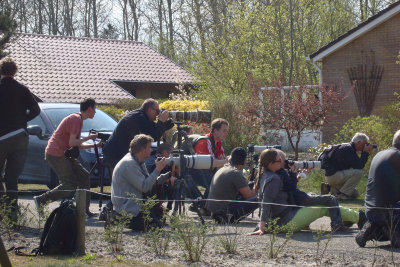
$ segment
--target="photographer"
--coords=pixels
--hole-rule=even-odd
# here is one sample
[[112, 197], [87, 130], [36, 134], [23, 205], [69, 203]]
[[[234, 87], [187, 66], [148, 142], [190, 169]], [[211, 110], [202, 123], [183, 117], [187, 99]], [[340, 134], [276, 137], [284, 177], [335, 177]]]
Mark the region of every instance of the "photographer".
[[[134, 230], [141, 231], [145, 230], [144, 215], [141, 210], [141, 200], [132, 199], [132, 195], [139, 199], [143, 199], [145, 194], [149, 192], [153, 187], [155, 183], [163, 183], [169, 179], [174, 182], [176, 178], [171, 176], [171, 171], [161, 175], [159, 174], [166, 166], [165, 158], [155, 161], [155, 169], [149, 174], [145, 165], [145, 160], [149, 157], [152, 150], [151, 145], [154, 139], [147, 135], [139, 134], [134, 137], [129, 146], [129, 151], [118, 163], [115, 168], [113, 174], [111, 193], [111, 198], [115, 211], [119, 213], [124, 210], [129, 214], [133, 216], [129, 227]], [[163, 208], [159, 205], [155, 205], [150, 211], [151, 220], [150, 227], [162, 227]]]
[[[104, 145], [103, 152], [105, 162], [113, 169], [118, 162], [125, 156], [128, 151], [130, 142], [136, 135], [141, 134], [150, 135], [155, 141], [159, 141], [165, 131], [171, 129], [174, 125], [171, 119], [168, 119], [169, 115], [168, 111], [165, 110], [160, 113], [159, 105], [156, 100], [150, 98], [145, 100], [140, 108], [130, 112], [119, 121], [111, 136]], [[158, 122], [154, 122], [158, 118]]]
[[[28, 88], [16, 81], [14, 77], [18, 69], [14, 61], [10, 58], [6, 58], [1, 61], [0, 66], [1, 81], [0, 84], [0, 172], [0, 179], [4, 171], [4, 180], [6, 188], [6, 192], [7, 198], [6, 203], [11, 209], [13, 213], [12, 220], [16, 220], [16, 212], [18, 208], [18, 178], [24, 167], [29, 139], [28, 135], [26, 131], [27, 126], [27, 122], [39, 115], [40, 109], [38, 104], [31, 93]], [[0, 196], [4, 195], [3, 181], [0, 181]]]
[[[90, 178], [89, 173], [81, 164], [78, 160], [79, 150], [93, 148], [94, 144], [88, 145], [83, 145], [83, 143], [89, 140], [93, 140], [97, 138], [97, 134], [91, 134], [84, 138], [80, 138], [84, 120], [93, 118], [96, 112], [96, 105], [95, 100], [89, 98], [80, 103], [80, 113], [75, 113], [71, 114], [62, 120], [48, 142], [45, 152], [45, 159], [56, 174], [60, 181], [60, 185], [39, 196], [34, 196], [35, 205], [39, 209], [41, 204], [55, 201], [70, 196], [72, 193], [67, 191], [79, 188], [90, 190]], [[89, 208], [90, 204], [90, 192], [86, 192], [86, 213], [90, 218], [96, 214], [90, 212]], [[97, 147], [102, 145], [98, 142]]]
[[[335, 150], [330, 159], [328, 168], [325, 171], [325, 176], [327, 183], [321, 183], [321, 193], [322, 195], [330, 193], [335, 196], [340, 200], [344, 200], [356, 198], [358, 194], [357, 190], [355, 189], [362, 176], [362, 170], [368, 160], [369, 154], [374, 147], [374, 145], [368, 143], [369, 137], [362, 133], [356, 133], [352, 139], [351, 143], [346, 143], [342, 144]], [[361, 151], [361, 157], [357, 156], [357, 151]]]
[[212, 201], [213, 199], [220, 200], [236, 200], [238, 193], [245, 199], [250, 202], [256, 202], [256, 191], [248, 186], [247, 180], [243, 176], [242, 168], [245, 163], [247, 154], [243, 148], [239, 147], [232, 150], [230, 158], [230, 162], [218, 170], [214, 176], [210, 188], [209, 201], [206, 202], [206, 209], [211, 212], [212, 218], [219, 223], [235, 223], [246, 217], [256, 209], [258, 208], [258, 203], [251, 203], [241, 202], [233, 203], [218, 201]]
[[[281, 165], [281, 169], [280, 169], [274, 173], [278, 174], [283, 180], [283, 190], [288, 193], [289, 201], [290, 204], [302, 206], [316, 206], [337, 207], [328, 209], [331, 222], [331, 227], [336, 231], [344, 231], [349, 230], [343, 223], [340, 211], [338, 202], [335, 196], [331, 195], [309, 195], [303, 191], [299, 190], [297, 186], [298, 181], [300, 181], [301, 177], [298, 173], [294, 165], [285, 166], [286, 154], [282, 151], [278, 149], [278, 153], [282, 159]], [[363, 211], [359, 211], [359, 221], [358, 226], [360, 230], [365, 222], [365, 215]], [[289, 167], [288, 171], [285, 170], [285, 167]]]

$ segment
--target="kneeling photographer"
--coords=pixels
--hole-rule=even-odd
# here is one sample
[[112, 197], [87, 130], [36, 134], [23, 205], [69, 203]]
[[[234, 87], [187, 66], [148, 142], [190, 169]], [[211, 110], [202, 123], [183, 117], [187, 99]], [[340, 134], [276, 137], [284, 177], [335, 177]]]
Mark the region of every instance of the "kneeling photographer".
[[[219, 223], [232, 223], [237, 222], [246, 217], [256, 209], [258, 208], [258, 204], [249, 202], [256, 202], [256, 191], [248, 186], [248, 181], [243, 177], [242, 169], [246, 159], [247, 153], [243, 148], [239, 147], [232, 150], [230, 158], [230, 162], [217, 171], [212, 181], [210, 188], [209, 201], [206, 202], [206, 209], [210, 211], [213, 219]], [[220, 200], [236, 200], [238, 193], [250, 203], [242, 202], [232, 202], [212, 201], [213, 199]]]
[[[297, 186], [298, 181], [302, 178], [301, 173], [299, 173], [295, 162], [286, 159], [286, 154], [280, 150], [276, 150], [282, 159], [281, 165], [281, 169], [280, 169], [274, 173], [278, 174], [283, 180], [283, 190], [287, 192], [288, 196], [288, 200], [289, 204], [303, 206], [316, 206], [337, 207], [335, 208], [329, 208], [329, 215], [331, 219], [331, 226], [334, 231], [345, 231], [349, 230], [343, 223], [341, 213], [339, 207], [338, 201], [335, 196], [331, 195], [309, 195], [305, 192], [298, 189]], [[365, 215], [361, 210], [359, 215], [361, 219], [358, 227], [362, 227], [362, 225], [365, 221]], [[309, 169], [305, 169], [302, 173], [308, 173]], [[353, 223], [349, 221], [348, 226], [352, 225]], [[289, 170], [287, 172], [285, 168]]]
[[[129, 227], [134, 230], [141, 231], [145, 230], [144, 216], [141, 210], [142, 205], [140, 200], [132, 199], [132, 196], [139, 199], [143, 199], [145, 194], [152, 190], [155, 183], [162, 183], [171, 178], [172, 184], [176, 178], [171, 176], [171, 171], [160, 175], [160, 173], [166, 166], [165, 158], [155, 161], [155, 169], [149, 174], [144, 161], [149, 158], [152, 150], [151, 147], [152, 137], [144, 134], [139, 134], [134, 137], [130, 144], [129, 151], [117, 164], [114, 170], [113, 175], [111, 191], [111, 199], [116, 212], [120, 213], [124, 210], [129, 214], [133, 216], [130, 223]], [[162, 227], [163, 208], [159, 205], [155, 205], [150, 211], [151, 221], [149, 227]]]

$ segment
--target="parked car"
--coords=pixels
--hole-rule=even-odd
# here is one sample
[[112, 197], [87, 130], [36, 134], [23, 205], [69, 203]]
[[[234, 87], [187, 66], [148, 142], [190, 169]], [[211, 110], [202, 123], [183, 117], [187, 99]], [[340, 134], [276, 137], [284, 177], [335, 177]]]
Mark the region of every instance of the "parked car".
[[[19, 178], [19, 183], [26, 183], [45, 184], [51, 189], [58, 185], [59, 181], [57, 175], [51, 169], [44, 159], [44, 152], [47, 145], [48, 141], [55, 130], [62, 120], [64, 118], [70, 114], [79, 112], [80, 108], [79, 104], [45, 103], [39, 103], [41, 110], [40, 114], [28, 123], [29, 141], [27, 156], [23, 172]], [[111, 134], [118, 123], [103, 111], [97, 109], [96, 113], [93, 119], [84, 120], [81, 137], [85, 137], [89, 134], [89, 130], [93, 129], [99, 132], [107, 134]], [[89, 171], [96, 165], [96, 158], [94, 149], [80, 150], [79, 159], [83, 166]], [[96, 186], [100, 183], [100, 179], [99, 175], [102, 171], [97, 165], [91, 172], [90, 177], [92, 186]], [[110, 184], [110, 178], [107, 168], [104, 171], [104, 184]], [[100, 159], [102, 157], [101, 148], [99, 148]], [[94, 142], [91, 140], [86, 142], [90, 144]]]

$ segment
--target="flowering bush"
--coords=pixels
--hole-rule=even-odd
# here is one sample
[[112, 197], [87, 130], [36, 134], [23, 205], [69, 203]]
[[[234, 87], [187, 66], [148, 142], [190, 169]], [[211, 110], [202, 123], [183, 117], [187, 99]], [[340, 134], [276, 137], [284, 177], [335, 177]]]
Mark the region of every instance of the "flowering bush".
[[188, 121], [187, 125], [192, 127], [194, 135], [195, 134], [199, 134], [204, 135], [210, 132], [211, 130], [211, 128], [205, 123], [199, 123]]
[[161, 108], [163, 108], [170, 111], [174, 110], [187, 111], [195, 110], [197, 109], [201, 110], [205, 110], [209, 109], [209, 105], [207, 101], [193, 100], [167, 100], [159, 105], [161, 110]]

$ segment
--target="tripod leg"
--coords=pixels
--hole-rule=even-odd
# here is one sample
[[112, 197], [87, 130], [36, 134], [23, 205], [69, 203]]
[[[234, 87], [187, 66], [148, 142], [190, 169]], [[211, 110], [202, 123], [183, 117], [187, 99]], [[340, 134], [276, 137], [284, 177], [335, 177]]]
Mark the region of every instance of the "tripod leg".
[[179, 209], [179, 215], [181, 212], [181, 208], [180, 206], [182, 202], [181, 201], [182, 191], [182, 187], [181, 180], [177, 180], [175, 183], [176, 188], [175, 195], [175, 200], [173, 212], [172, 214], [176, 214], [176, 213]]
[[[192, 199], [194, 199], [196, 200], [192, 202], [198, 216], [202, 224], [204, 224], [204, 219], [201, 214], [200, 212], [198, 198], [195, 197], [193, 192], [190, 190], [189, 189], [187, 183], [185, 179], [188, 178], [191, 179], [190, 175], [187, 177], [186, 176], [184, 180], [183, 178], [183, 187], [185, 192], [190, 194], [187, 195]], [[199, 190], [200, 196], [202, 196], [200, 192]], [[198, 191], [197, 187], [196, 188]]]
[[101, 212], [102, 205], [103, 201], [104, 183], [104, 176], [105, 168], [104, 164], [103, 164], [100, 169], [99, 174], [100, 184], [100, 188], [99, 205], [99, 211]]

